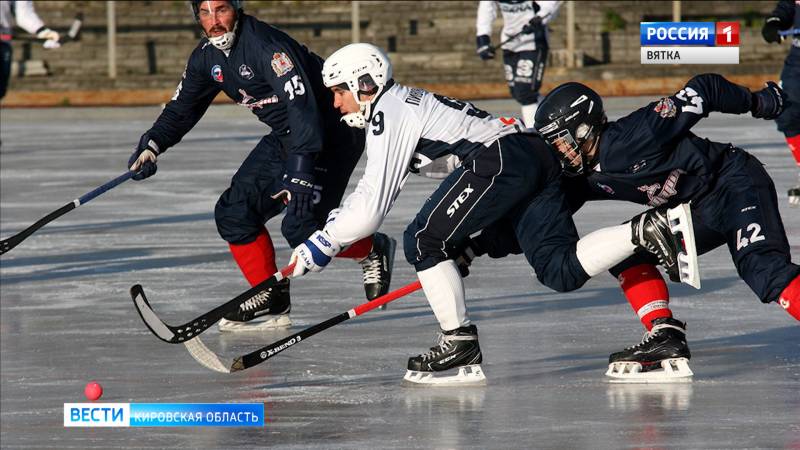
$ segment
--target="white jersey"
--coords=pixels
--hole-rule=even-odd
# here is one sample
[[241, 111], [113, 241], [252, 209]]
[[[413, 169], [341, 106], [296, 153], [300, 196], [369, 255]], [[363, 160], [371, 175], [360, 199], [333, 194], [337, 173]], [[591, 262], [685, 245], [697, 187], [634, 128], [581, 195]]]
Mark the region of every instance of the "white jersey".
[[326, 225], [325, 231], [341, 245], [348, 245], [377, 231], [403, 187], [409, 173], [422, 171], [436, 159], [448, 155], [456, 155], [462, 160], [489, 146], [502, 137], [520, 131], [519, 120], [512, 118], [496, 118], [468, 103], [430, 93], [422, 89], [393, 84], [373, 104], [373, 112], [366, 129], [366, 147], [367, 162], [364, 174], [353, 192], [347, 196], [334, 220]]
[[[549, 22], [555, 18], [562, 1], [557, 1], [483, 0], [479, 2], [476, 27], [478, 36], [487, 35], [491, 36], [492, 30], [492, 23], [496, 17], [496, 7], [499, 6], [503, 19], [503, 27], [501, 37], [501, 42], [505, 41], [510, 37], [520, 32], [525, 25], [535, 16], [542, 17], [542, 24], [546, 26]], [[503, 49], [515, 52], [530, 50], [536, 50], [536, 45], [533, 33], [529, 34], [522, 34], [502, 46]]]
[[15, 22], [19, 26], [29, 33], [34, 35], [40, 28], [44, 27], [44, 23], [35, 12], [33, 6], [32, 1], [21, 0], [9, 1], [4, 0], [0, 2], [0, 32], [3, 36], [3, 40], [10, 40]]

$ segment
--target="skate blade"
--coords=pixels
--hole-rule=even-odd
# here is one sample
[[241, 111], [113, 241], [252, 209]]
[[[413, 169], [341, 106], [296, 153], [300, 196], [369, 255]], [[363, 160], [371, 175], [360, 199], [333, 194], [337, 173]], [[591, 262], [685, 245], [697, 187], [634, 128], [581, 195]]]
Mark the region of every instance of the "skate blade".
[[699, 290], [701, 285], [695, 238], [694, 234], [690, 208], [689, 204], [682, 204], [678, 206], [667, 210], [667, 215], [669, 222], [670, 229], [673, 234], [680, 234], [683, 242], [683, 251], [677, 255], [680, 281]]
[[661, 361], [662, 370], [658, 370], [643, 372], [641, 364], [637, 362], [618, 362], [610, 363], [607, 371], [605, 375], [610, 378], [609, 383], [687, 383], [692, 381], [693, 373], [689, 367], [687, 358], [672, 358]]
[[256, 321], [259, 319], [247, 322], [232, 321], [222, 318], [218, 324], [219, 331], [224, 332], [254, 332], [288, 328], [293, 324], [288, 314], [282, 314], [275, 316], [267, 316], [269, 319], [262, 321]]
[[486, 378], [479, 364], [459, 367], [457, 373], [453, 375], [447, 375], [445, 374], [453, 371], [436, 372], [428, 372], [408, 370], [403, 379], [402, 385], [412, 387], [422, 387], [429, 386], [434, 387], [480, 385], [486, 385]]

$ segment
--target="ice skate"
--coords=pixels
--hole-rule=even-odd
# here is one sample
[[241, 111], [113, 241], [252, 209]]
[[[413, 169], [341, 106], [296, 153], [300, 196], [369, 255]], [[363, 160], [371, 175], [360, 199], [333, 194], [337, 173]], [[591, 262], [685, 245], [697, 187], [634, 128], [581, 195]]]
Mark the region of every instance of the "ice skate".
[[402, 384], [413, 386], [448, 386], [479, 385], [487, 383], [481, 367], [482, 356], [478, 341], [477, 328], [474, 324], [451, 331], [441, 332], [438, 345], [431, 347], [429, 352], [408, 359], [408, 369]]
[[219, 330], [225, 332], [239, 332], [260, 331], [291, 327], [291, 321], [289, 315], [291, 307], [289, 289], [289, 279], [285, 279], [272, 287], [263, 291], [253, 298], [242, 304], [237, 311], [228, 314], [221, 319], [218, 325]]
[[[365, 259], [360, 262], [363, 272], [363, 279], [366, 298], [371, 301], [386, 294], [389, 290], [396, 246], [396, 240], [382, 233], [375, 233], [373, 240], [373, 249]], [[379, 309], [386, 309], [386, 305], [382, 305]]]
[[672, 318], [660, 318], [653, 321], [653, 329], [646, 333], [640, 343], [613, 354], [609, 358], [609, 367], [605, 375], [611, 378], [609, 382], [624, 383], [658, 383], [691, 382], [693, 374], [687, 363], [691, 356], [685, 337], [685, 324]]
[[633, 218], [631, 222], [633, 235], [632, 243], [656, 255], [672, 281], [685, 283], [700, 289], [700, 279], [690, 206], [686, 203], [670, 209], [662, 208], [649, 210]]
[[792, 206], [800, 206], [800, 175], [798, 175], [798, 184], [792, 188], [788, 189], [788, 194], [789, 204]]

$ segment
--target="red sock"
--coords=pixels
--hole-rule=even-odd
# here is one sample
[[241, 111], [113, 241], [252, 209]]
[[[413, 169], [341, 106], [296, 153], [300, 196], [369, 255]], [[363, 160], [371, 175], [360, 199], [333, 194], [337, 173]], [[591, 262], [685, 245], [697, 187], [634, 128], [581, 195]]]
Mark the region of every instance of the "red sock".
[[782, 307], [793, 317], [800, 322], [800, 274], [782, 291], [778, 303]]
[[277, 267], [275, 261], [275, 254], [273, 244], [267, 230], [265, 228], [253, 242], [245, 244], [229, 244], [229, 248], [246, 279], [247, 279], [251, 286], [255, 286], [268, 278], [277, 272]]
[[672, 313], [668, 306], [669, 294], [665, 281], [654, 265], [642, 264], [627, 269], [620, 274], [619, 279], [620, 285], [631, 306], [636, 313], [647, 330], [651, 330], [653, 320], [659, 318], [672, 318]]
[[800, 134], [790, 137], [786, 137], [786, 141], [795, 159], [798, 166], [800, 166]]
[[336, 257], [354, 259], [360, 261], [367, 257], [372, 250], [373, 242], [373, 237], [372, 235], [355, 242], [340, 252]]

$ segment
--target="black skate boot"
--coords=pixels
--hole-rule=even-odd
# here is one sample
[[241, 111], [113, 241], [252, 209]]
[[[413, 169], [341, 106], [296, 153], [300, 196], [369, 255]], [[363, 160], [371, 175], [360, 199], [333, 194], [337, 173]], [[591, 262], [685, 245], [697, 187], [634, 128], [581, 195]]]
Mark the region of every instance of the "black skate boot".
[[631, 221], [633, 244], [655, 255], [673, 282], [684, 282], [699, 289], [700, 283], [693, 229], [691, 221], [691, 213], [688, 205], [681, 205], [671, 209], [664, 207], [649, 210], [634, 217]]
[[[259, 331], [277, 328], [285, 328], [291, 326], [289, 314], [291, 308], [290, 297], [290, 279], [285, 279], [263, 291], [253, 298], [240, 305], [239, 309], [226, 315], [220, 321], [218, 325], [220, 331]], [[265, 319], [256, 321], [257, 317]]]
[[[396, 240], [382, 233], [375, 233], [373, 240], [373, 246], [372, 250], [366, 258], [360, 262], [363, 272], [363, 279], [366, 298], [371, 301], [388, 293], [390, 284], [396, 246]], [[386, 309], [386, 305], [382, 305], [379, 309]]]
[[[473, 324], [453, 330], [440, 332], [438, 345], [431, 347], [429, 352], [408, 359], [408, 370], [404, 380], [416, 384], [479, 383], [486, 380], [479, 365], [482, 361], [482, 355], [478, 341], [477, 327]], [[434, 376], [433, 372], [442, 372], [457, 368], [459, 373], [449, 376]]]
[[[615, 378], [636, 378], [641, 380], [668, 381], [669, 378], [676, 379], [688, 378], [693, 375], [686, 362], [692, 357], [685, 336], [685, 323], [672, 318], [660, 318], [652, 321], [653, 328], [645, 334], [641, 342], [622, 351], [614, 353], [609, 356], [609, 369], [606, 375]], [[666, 370], [655, 373], [651, 377], [645, 373], [662, 369]], [[667, 367], [661, 363], [668, 361]]]

